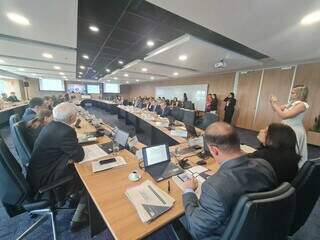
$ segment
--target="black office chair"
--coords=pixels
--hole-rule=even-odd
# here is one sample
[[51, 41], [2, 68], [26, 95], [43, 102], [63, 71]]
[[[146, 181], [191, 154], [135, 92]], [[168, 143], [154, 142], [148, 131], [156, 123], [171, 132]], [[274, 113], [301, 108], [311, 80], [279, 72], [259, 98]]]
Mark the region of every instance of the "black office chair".
[[20, 118], [18, 114], [14, 114], [10, 116], [9, 121], [10, 130], [11, 130], [14, 124], [20, 121]]
[[31, 226], [19, 237], [16, 239], [22, 239], [32, 232], [49, 217], [50, 217], [52, 225], [53, 240], [57, 239], [55, 220], [55, 216], [57, 208], [55, 207], [56, 201], [54, 197], [53, 191], [72, 180], [72, 177], [68, 177], [58, 180], [51, 184], [40, 189], [38, 193], [34, 195], [31, 190], [23, 174], [20, 166], [7, 147], [2, 138], [0, 138], [0, 198], [5, 209], [9, 216], [13, 217], [22, 213], [27, 212], [31, 214], [40, 216], [35, 223]]
[[194, 126], [195, 122], [195, 118], [196, 116], [195, 111], [189, 110], [184, 110], [183, 122], [190, 125]]
[[202, 117], [202, 121], [200, 122], [199, 126], [201, 129], [205, 129], [210, 125], [215, 122], [219, 121], [219, 118], [217, 114], [211, 113], [204, 113], [206, 114]]
[[306, 161], [302, 168], [300, 170], [297, 176], [292, 183], [293, 187], [295, 187], [296, 191], [296, 203], [297, 207], [295, 213], [293, 222], [290, 231], [290, 235], [292, 235], [300, 229], [304, 224], [307, 220], [314, 206], [319, 198], [320, 192], [320, 186], [319, 188], [320, 180], [320, 158]]
[[284, 183], [273, 191], [247, 194], [241, 197], [234, 210], [230, 221], [221, 239], [222, 240], [287, 240], [287, 238], [294, 214], [295, 206], [295, 189], [288, 183]]
[[21, 121], [14, 124], [11, 130], [11, 134], [13, 139], [13, 142], [18, 154], [21, 164], [26, 167], [28, 164], [30, 160], [31, 156], [31, 152], [32, 152], [28, 143], [25, 137], [25, 123], [22, 121]]

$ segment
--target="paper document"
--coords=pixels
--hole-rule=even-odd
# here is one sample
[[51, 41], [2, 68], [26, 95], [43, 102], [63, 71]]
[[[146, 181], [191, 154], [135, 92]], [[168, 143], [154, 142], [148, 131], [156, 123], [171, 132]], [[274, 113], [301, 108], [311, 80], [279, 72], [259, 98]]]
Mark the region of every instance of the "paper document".
[[143, 223], [148, 223], [155, 219], [162, 214], [170, 209], [173, 205], [175, 201], [172, 197], [158, 187], [150, 180], [146, 180], [146, 181], [139, 185], [138, 186], [127, 189], [125, 193], [128, 198], [134, 206], [140, 218]]
[[251, 153], [255, 152], [257, 150], [247, 145], [241, 144], [240, 146], [242, 151], [243, 151], [248, 154]]
[[114, 168], [126, 165], [128, 163], [125, 160], [125, 159], [120, 156], [115, 156], [117, 157], [110, 156], [110, 157], [103, 160], [106, 160], [111, 158], [115, 158], [116, 161], [114, 162], [109, 163], [105, 164], [100, 164], [100, 161], [96, 161], [92, 162], [92, 170], [93, 172], [97, 172]]
[[94, 144], [92, 145], [84, 146], [83, 149], [85, 154], [84, 158], [80, 163], [88, 162], [89, 161], [98, 160], [104, 158], [106, 158], [108, 155], [109, 154], [102, 149], [96, 144]]

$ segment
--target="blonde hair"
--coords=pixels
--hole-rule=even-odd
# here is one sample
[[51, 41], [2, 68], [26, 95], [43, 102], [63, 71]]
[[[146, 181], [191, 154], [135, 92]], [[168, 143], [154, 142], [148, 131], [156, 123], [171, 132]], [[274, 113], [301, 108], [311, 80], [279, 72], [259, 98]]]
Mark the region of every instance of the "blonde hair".
[[308, 87], [304, 85], [297, 85], [292, 88], [295, 89], [297, 96], [297, 100], [303, 101], [306, 102], [308, 97]]

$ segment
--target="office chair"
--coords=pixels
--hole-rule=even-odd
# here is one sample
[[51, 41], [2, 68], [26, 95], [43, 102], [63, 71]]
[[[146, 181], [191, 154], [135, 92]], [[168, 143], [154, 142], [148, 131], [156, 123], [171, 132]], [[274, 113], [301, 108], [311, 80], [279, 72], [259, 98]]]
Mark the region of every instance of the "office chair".
[[210, 125], [215, 122], [219, 121], [219, 119], [218, 115], [217, 115], [213, 113], [205, 113], [205, 114], [202, 118], [202, 120], [199, 125], [199, 126], [201, 129], [205, 129]]
[[296, 203], [297, 207], [294, 216], [293, 222], [290, 231], [290, 235], [292, 235], [300, 229], [304, 224], [307, 220], [319, 197], [320, 193], [320, 189], [319, 185], [320, 181], [320, 158], [313, 160], [309, 160], [305, 162], [295, 179], [293, 180], [292, 185], [296, 190]]
[[292, 222], [295, 208], [295, 189], [288, 183], [282, 183], [279, 187], [272, 191], [266, 192], [246, 194], [240, 198], [234, 210], [230, 221], [221, 239], [222, 240], [279, 240], [287, 240], [288, 233]]
[[20, 122], [20, 118], [18, 114], [14, 114], [10, 116], [9, 120], [10, 132], [14, 124], [18, 122], [19, 120]]
[[33, 194], [22, 172], [22, 170], [19, 164], [9, 150], [4, 142], [1, 137], [0, 139], [0, 198], [5, 209], [10, 218], [28, 211], [31, 214], [40, 216], [34, 224], [32, 225], [20, 236], [16, 239], [22, 239], [32, 232], [50, 216], [52, 226], [53, 240], [57, 239], [55, 219], [55, 216], [57, 208], [55, 207], [56, 201], [54, 197], [53, 191], [72, 180], [72, 177], [68, 177], [60, 179], [51, 184], [40, 189], [37, 194]]
[[194, 126], [195, 122], [195, 111], [189, 110], [184, 110], [183, 122], [190, 125]]
[[22, 121], [18, 121], [20, 122], [15, 123], [12, 128], [11, 133], [13, 140], [13, 142], [17, 151], [21, 164], [26, 167], [28, 164], [30, 160], [31, 156], [31, 150], [29, 145], [26, 140], [24, 133], [25, 129], [24, 122]]

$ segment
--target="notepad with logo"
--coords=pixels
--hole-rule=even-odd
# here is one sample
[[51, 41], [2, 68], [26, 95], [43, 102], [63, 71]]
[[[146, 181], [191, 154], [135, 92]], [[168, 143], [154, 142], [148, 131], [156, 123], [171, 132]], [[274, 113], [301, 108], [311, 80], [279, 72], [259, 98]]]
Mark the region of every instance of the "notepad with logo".
[[172, 197], [158, 187], [150, 180], [146, 180], [146, 181], [137, 186], [127, 189], [125, 193], [128, 198], [131, 202], [135, 208], [140, 218], [143, 223], [148, 223], [160, 216], [162, 214], [171, 209], [175, 201]]

